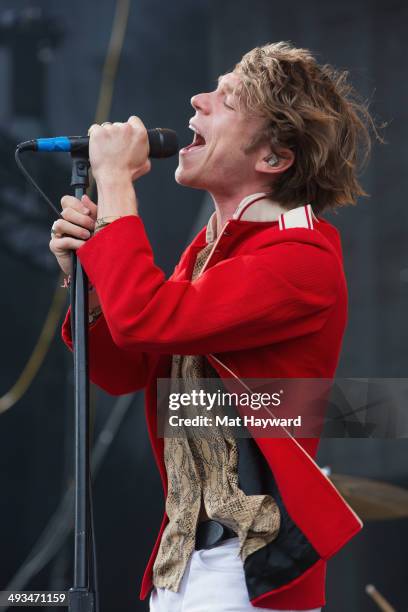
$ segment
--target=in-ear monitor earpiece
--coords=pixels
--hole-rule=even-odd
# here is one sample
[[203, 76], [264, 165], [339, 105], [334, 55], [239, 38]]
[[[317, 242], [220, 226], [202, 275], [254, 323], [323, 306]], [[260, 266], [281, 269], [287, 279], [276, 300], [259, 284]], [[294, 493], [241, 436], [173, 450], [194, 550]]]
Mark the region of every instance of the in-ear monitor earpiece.
[[271, 166], [276, 166], [279, 162], [279, 160], [277, 156], [273, 154], [264, 160]]

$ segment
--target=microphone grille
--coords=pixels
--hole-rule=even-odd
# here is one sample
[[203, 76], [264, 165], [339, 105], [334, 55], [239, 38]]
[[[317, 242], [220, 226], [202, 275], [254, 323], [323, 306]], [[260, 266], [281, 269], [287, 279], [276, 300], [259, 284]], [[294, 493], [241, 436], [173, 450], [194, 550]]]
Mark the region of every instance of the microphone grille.
[[178, 138], [177, 134], [174, 130], [162, 128], [157, 128], [148, 130], [149, 144], [150, 151], [149, 156], [156, 158], [163, 158], [173, 156], [178, 152], [179, 148]]

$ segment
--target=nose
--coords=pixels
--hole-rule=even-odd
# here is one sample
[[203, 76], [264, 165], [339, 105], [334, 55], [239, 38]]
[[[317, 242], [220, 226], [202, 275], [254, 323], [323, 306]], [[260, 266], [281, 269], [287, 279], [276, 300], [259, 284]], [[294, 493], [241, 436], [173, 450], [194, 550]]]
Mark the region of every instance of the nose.
[[208, 93], [201, 93], [193, 96], [190, 101], [192, 106], [196, 111], [200, 111], [205, 114], [209, 114], [210, 110], [210, 102]]

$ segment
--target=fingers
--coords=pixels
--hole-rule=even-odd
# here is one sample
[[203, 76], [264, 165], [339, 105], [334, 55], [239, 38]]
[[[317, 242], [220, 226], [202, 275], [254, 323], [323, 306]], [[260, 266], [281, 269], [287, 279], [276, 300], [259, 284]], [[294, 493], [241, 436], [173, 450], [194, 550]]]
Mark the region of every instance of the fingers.
[[[97, 184], [102, 181], [107, 172], [122, 176], [126, 181], [128, 177], [133, 181], [149, 170], [146, 161], [149, 152], [148, 133], [141, 119], [135, 116], [131, 116], [128, 121], [123, 123], [117, 122], [101, 126], [94, 124], [89, 128], [90, 139], [89, 150], [92, 172]], [[143, 172], [139, 171], [143, 166]]]
[[80, 200], [72, 196], [66, 195], [61, 200], [62, 209], [61, 218], [54, 222], [52, 228], [52, 237], [50, 243], [51, 251], [60, 253], [67, 249], [75, 249], [82, 245], [84, 241], [88, 240], [94, 231], [97, 206], [86, 195]]
[[144, 130], [146, 129], [143, 123], [139, 117], [135, 116], [130, 116], [128, 120], [128, 123], [132, 125], [132, 127], [139, 128], [143, 128]]
[[49, 243], [50, 251], [55, 255], [60, 266], [65, 274], [69, 274], [71, 269], [71, 262], [70, 251], [75, 251], [85, 244], [88, 239], [90, 238], [95, 227], [95, 221], [97, 214], [97, 207], [86, 194], [80, 200], [70, 195], [65, 195], [61, 200], [62, 209], [60, 218], [53, 223], [51, 239]]
[[73, 196], [65, 195], [61, 200], [63, 211], [69, 208], [77, 211], [85, 215], [89, 215], [92, 219], [96, 219], [97, 213], [97, 207], [95, 203], [86, 195], [83, 196], [81, 200], [79, 200]]
[[[78, 228], [88, 232], [92, 232], [95, 226], [95, 222], [90, 216], [76, 211], [70, 208], [64, 209], [61, 214], [62, 218], [58, 219], [54, 224], [54, 229], [59, 233], [66, 233], [71, 234], [71, 231], [66, 231], [68, 229], [75, 232], [77, 227]], [[62, 229], [66, 230], [61, 232], [61, 228]], [[71, 235], [77, 235], [75, 233]]]
[[101, 127], [100, 125], [95, 123], [96, 124], [93, 124], [89, 127], [88, 132], [88, 136], [92, 136], [91, 135], [92, 130], [97, 129], [101, 129]]
[[[119, 128], [125, 131], [131, 126], [131, 127], [139, 132], [147, 132], [146, 128], [144, 124], [140, 118], [136, 116], [130, 116], [127, 122], [113, 122], [115, 123], [106, 122], [99, 127], [103, 128], [110, 132], [114, 131], [115, 128]], [[95, 124], [89, 129], [94, 128]]]
[[130, 116], [126, 125], [130, 125], [138, 134], [143, 134], [144, 139], [147, 143], [148, 137], [147, 130], [144, 124], [139, 117], [135, 116]]
[[94, 227], [94, 221], [88, 217], [85, 217], [88, 227], [72, 221], [72, 219], [76, 219], [79, 213], [68, 208], [67, 211], [62, 212], [69, 212], [69, 216], [71, 220], [60, 219], [54, 222], [53, 227], [54, 235], [57, 239], [65, 236], [69, 236], [86, 240], [90, 237]]
[[134, 115], [129, 117], [128, 122], [114, 122], [114, 123], [107, 121], [100, 124], [95, 123], [90, 126], [88, 130], [89, 137], [93, 131], [102, 129], [109, 130], [113, 127], [124, 127], [128, 124], [135, 128], [139, 129], [146, 130], [144, 124], [140, 118]]
[[97, 215], [97, 205], [90, 199], [88, 195], [84, 194], [81, 200], [82, 205], [86, 208], [88, 208], [90, 212], [90, 216], [94, 219], [96, 219]]
[[76, 250], [85, 244], [86, 240], [81, 240], [67, 236], [59, 238], [54, 237], [50, 240], [49, 245], [50, 250], [56, 255], [61, 255], [65, 254], [68, 250]]

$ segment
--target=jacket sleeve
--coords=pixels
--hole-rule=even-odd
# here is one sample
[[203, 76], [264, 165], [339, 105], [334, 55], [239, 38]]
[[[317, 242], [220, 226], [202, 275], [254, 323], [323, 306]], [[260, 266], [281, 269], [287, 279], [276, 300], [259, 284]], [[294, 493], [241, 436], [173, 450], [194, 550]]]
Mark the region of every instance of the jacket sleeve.
[[[89, 371], [91, 381], [112, 395], [118, 395], [130, 393], [145, 387], [151, 368], [153, 356], [142, 352], [118, 347], [113, 341], [103, 314], [89, 327]], [[62, 326], [62, 337], [65, 343], [72, 352], [73, 349], [70, 319], [71, 310], [69, 308]]]
[[186, 354], [204, 354], [244, 349], [278, 342], [318, 331], [324, 325], [337, 298], [340, 279], [340, 267], [336, 256], [321, 244], [305, 241], [279, 242], [252, 254], [231, 257], [209, 268], [194, 281], [166, 279], [162, 270], [154, 264], [152, 251], [141, 220], [135, 216], [127, 216], [115, 221], [99, 232], [76, 252], [91, 281], [96, 288], [113, 342], [121, 349], [137, 349], [141, 351]]

